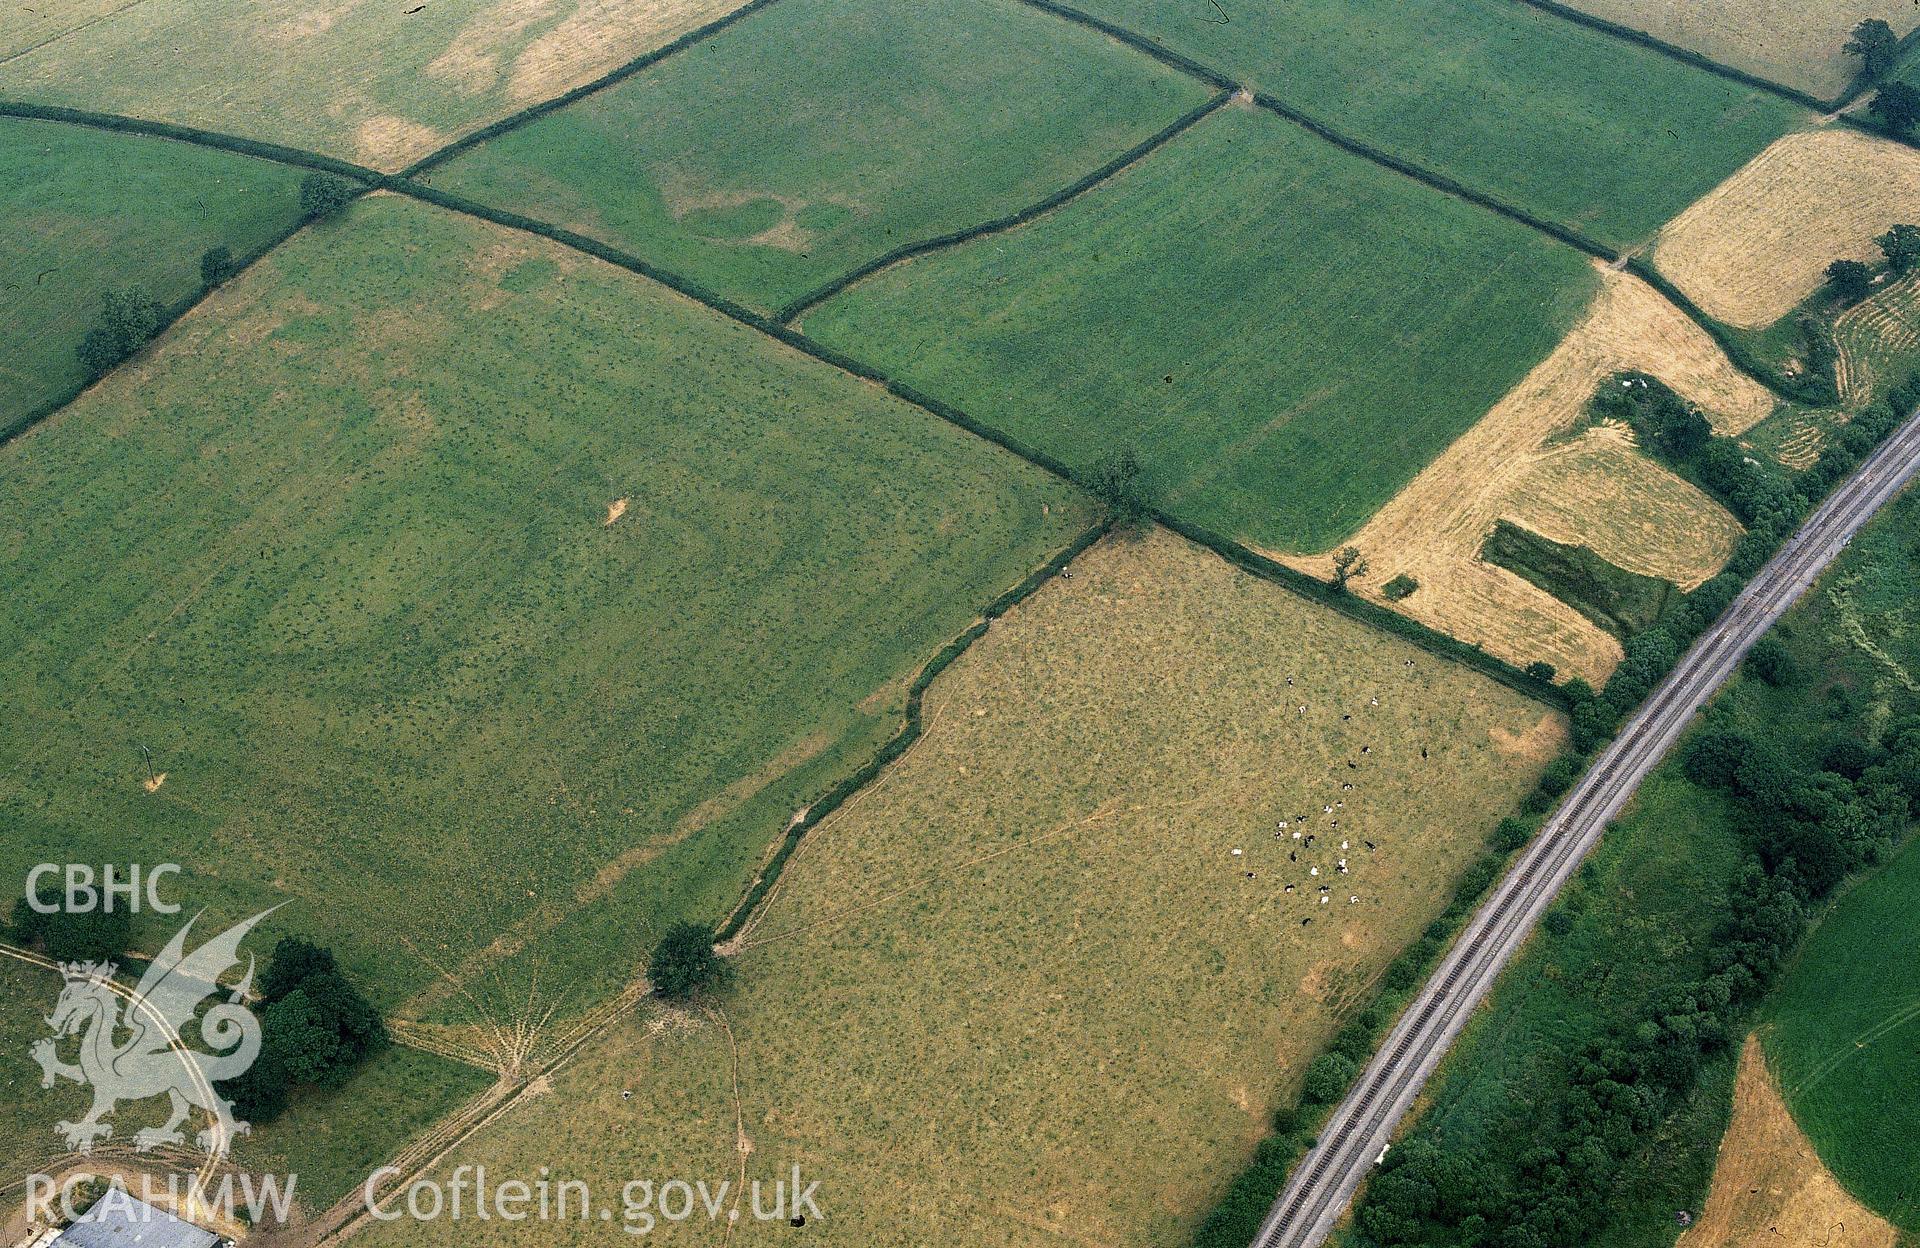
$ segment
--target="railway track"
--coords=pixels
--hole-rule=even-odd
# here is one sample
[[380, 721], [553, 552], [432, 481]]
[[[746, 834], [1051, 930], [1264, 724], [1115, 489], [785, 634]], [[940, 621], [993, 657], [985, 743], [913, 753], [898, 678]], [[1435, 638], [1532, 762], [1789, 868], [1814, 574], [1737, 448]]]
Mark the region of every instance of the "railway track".
[[1920, 412], [1916, 412], [1840, 485], [1696, 642], [1566, 797], [1475, 915], [1328, 1121], [1315, 1146], [1296, 1169], [1253, 1242], [1253, 1248], [1312, 1248], [1322, 1242], [1436, 1066], [1532, 927], [1612, 820], [1755, 641], [1804, 592], [1874, 512], [1920, 471]]

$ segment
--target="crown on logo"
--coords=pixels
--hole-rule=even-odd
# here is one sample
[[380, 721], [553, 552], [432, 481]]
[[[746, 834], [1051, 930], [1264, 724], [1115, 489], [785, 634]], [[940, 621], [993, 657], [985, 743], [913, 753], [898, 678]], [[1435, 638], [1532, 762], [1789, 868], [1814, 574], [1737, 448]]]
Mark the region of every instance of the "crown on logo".
[[113, 979], [118, 969], [117, 964], [111, 961], [99, 962], [85, 960], [76, 962], [59, 964], [61, 972], [68, 982], [99, 982]]

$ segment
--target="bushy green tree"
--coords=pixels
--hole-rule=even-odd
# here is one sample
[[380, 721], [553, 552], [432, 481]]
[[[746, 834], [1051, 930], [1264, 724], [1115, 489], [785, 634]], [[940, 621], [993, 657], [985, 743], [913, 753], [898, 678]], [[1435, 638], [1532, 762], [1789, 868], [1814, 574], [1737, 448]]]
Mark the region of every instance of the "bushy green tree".
[[655, 946], [648, 968], [648, 977], [656, 994], [671, 999], [686, 999], [702, 993], [723, 989], [730, 982], [732, 966], [714, 950], [711, 932], [703, 926], [683, 922], [672, 926]]
[[1905, 275], [1920, 266], [1920, 226], [1909, 224], [1897, 224], [1875, 240], [1886, 259], [1889, 266], [1896, 274]]
[[1899, 38], [1888, 23], [1878, 17], [1861, 20], [1853, 29], [1843, 50], [1848, 55], [1859, 58], [1862, 63], [1862, 73], [1870, 79], [1879, 79], [1894, 65], [1899, 46]]
[[1887, 84], [1878, 91], [1869, 105], [1869, 110], [1887, 130], [1897, 135], [1903, 135], [1920, 121], [1920, 91], [1904, 82], [1896, 81]]
[[210, 289], [223, 283], [232, 277], [237, 270], [237, 265], [230, 248], [224, 245], [218, 245], [207, 250], [200, 258], [200, 270], [203, 285]]
[[77, 348], [77, 356], [89, 379], [96, 379], [132, 355], [150, 340], [157, 331], [162, 314], [161, 306], [136, 287], [103, 293], [101, 310], [95, 324], [83, 337]]
[[1867, 296], [1872, 287], [1872, 271], [1865, 263], [1850, 259], [1841, 259], [1831, 262], [1825, 271], [1826, 282], [1839, 299], [1848, 304], [1856, 303]]
[[302, 214], [309, 221], [331, 216], [347, 206], [360, 190], [351, 180], [330, 173], [314, 172], [305, 176], [300, 184], [299, 195]]
[[1304, 1076], [1302, 1088], [1303, 1101], [1310, 1104], [1328, 1104], [1338, 1100], [1351, 1083], [1356, 1072], [1356, 1065], [1353, 1060], [1338, 1053], [1328, 1052], [1316, 1057], [1309, 1065]]
[[1144, 467], [1136, 453], [1130, 448], [1121, 448], [1108, 452], [1094, 465], [1089, 482], [1089, 489], [1102, 506], [1110, 523], [1123, 529], [1141, 523], [1152, 510]]

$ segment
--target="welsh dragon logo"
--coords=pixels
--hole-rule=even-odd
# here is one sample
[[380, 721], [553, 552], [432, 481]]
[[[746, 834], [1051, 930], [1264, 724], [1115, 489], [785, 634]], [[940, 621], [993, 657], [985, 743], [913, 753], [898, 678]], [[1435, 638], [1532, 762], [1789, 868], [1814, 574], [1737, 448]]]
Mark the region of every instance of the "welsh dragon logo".
[[[142, 1128], [133, 1137], [137, 1152], [184, 1142], [181, 1126], [195, 1107], [213, 1119], [195, 1140], [208, 1154], [224, 1154], [234, 1137], [250, 1127], [234, 1117], [232, 1103], [218, 1094], [213, 1083], [237, 1077], [251, 1066], [262, 1048], [260, 1023], [245, 1005], [255, 970], [250, 956], [245, 975], [223, 1000], [202, 1011], [202, 1003], [222, 993], [218, 979], [239, 964], [238, 945], [265, 913], [244, 921], [187, 954], [184, 945], [198, 915], [177, 933], [132, 990], [115, 980], [115, 963], [62, 963], [63, 989], [47, 1022], [53, 1036], [36, 1041], [29, 1051], [42, 1070], [42, 1088], [51, 1088], [61, 1077], [93, 1088], [92, 1108], [77, 1122], [60, 1121], [54, 1129], [70, 1148], [89, 1153], [96, 1141], [112, 1137], [114, 1125], [103, 1120], [121, 1104], [168, 1096], [171, 1111], [164, 1124]], [[78, 1036], [77, 1064], [69, 1064], [58, 1056], [62, 1041]], [[194, 1033], [209, 1052], [192, 1050], [182, 1033]]]

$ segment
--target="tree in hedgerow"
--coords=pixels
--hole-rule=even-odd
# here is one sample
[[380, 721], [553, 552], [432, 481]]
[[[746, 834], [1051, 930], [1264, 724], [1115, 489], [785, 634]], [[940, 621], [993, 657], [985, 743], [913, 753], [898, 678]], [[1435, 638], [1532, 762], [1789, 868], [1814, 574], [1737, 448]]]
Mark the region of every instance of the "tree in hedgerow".
[[1825, 275], [1827, 283], [1839, 299], [1848, 304], [1856, 303], [1870, 292], [1872, 284], [1872, 271], [1865, 263], [1851, 259], [1840, 259], [1833, 262], [1826, 268]]
[[1879, 79], [1893, 65], [1899, 44], [1899, 38], [1887, 22], [1876, 17], [1860, 21], [1853, 29], [1843, 51], [1848, 55], [1861, 59], [1863, 72], [1869, 79]]
[[1875, 95], [1868, 108], [1889, 131], [1895, 134], [1903, 134], [1920, 121], [1920, 91], [1907, 83], [1896, 81], [1887, 84]]
[[647, 974], [657, 994], [668, 999], [683, 1000], [705, 992], [723, 989], [730, 982], [732, 966], [714, 950], [711, 931], [700, 925], [682, 922], [671, 927], [654, 948]]
[[1328, 1104], [1338, 1100], [1352, 1081], [1357, 1069], [1354, 1061], [1340, 1054], [1328, 1052], [1316, 1057], [1308, 1066], [1303, 1080], [1302, 1097], [1304, 1102], [1310, 1104]]
[[101, 312], [93, 328], [88, 331], [77, 348], [78, 359], [90, 378], [98, 378], [140, 349], [157, 332], [162, 314], [161, 306], [138, 287], [103, 293]]
[[1151, 509], [1144, 477], [1144, 468], [1137, 455], [1130, 447], [1108, 452], [1094, 467], [1089, 484], [1090, 490], [1103, 506], [1110, 522], [1119, 527], [1130, 527], [1142, 521]]
[[1369, 564], [1357, 547], [1345, 546], [1336, 551], [1333, 557], [1334, 586], [1342, 591], [1347, 590], [1352, 580], [1366, 575], [1369, 570]]
[[224, 245], [218, 245], [204, 252], [200, 261], [200, 270], [203, 285], [210, 289], [223, 283], [233, 276], [238, 268], [230, 248]]
[[315, 172], [307, 175], [300, 184], [299, 196], [302, 213], [310, 221], [330, 216], [344, 208], [357, 194], [357, 186], [347, 179], [330, 173]]
[[1920, 225], [1908, 224], [1897, 224], [1875, 240], [1890, 266], [1896, 274], [1905, 275], [1920, 266]]

